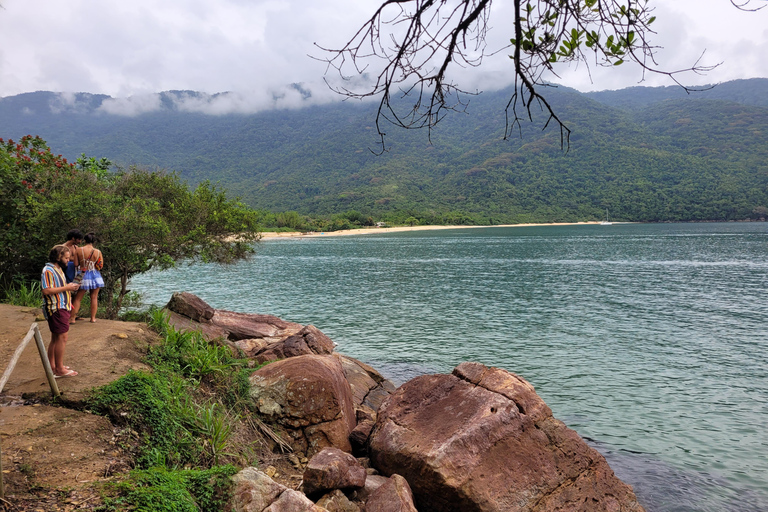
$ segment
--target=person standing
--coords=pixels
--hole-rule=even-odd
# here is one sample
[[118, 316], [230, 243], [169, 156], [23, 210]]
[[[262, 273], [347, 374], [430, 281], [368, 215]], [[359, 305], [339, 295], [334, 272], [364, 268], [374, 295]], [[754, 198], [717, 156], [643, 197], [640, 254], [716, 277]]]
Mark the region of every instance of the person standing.
[[56, 377], [72, 377], [79, 374], [64, 365], [64, 353], [68, 339], [69, 324], [71, 305], [71, 293], [77, 291], [80, 286], [76, 283], [67, 283], [64, 271], [70, 259], [70, 251], [66, 245], [57, 245], [52, 248], [49, 254], [48, 263], [44, 266], [41, 277], [42, 294], [44, 298], [43, 311], [51, 333], [51, 340], [48, 350], [48, 358], [53, 372]]
[[[67, 266], [64, 270], [67, 283], [73, 282], [77, 271], [80, 265], [77, 250], [78, 246], [83, 242], [83, 235], [81, 231], [77, 229], [71, 229], [66, 236], [66, 240], [63, 245], [69, 249], [70, 253], [70, 260]], [[77, 310], [73, 309], [75, 315], [77, 314]]]
[[98, 297], [99, 289], [105, 286], [100, 271], [103, 267], [103, 259], [101, 251], [94, 247], [96, 237], [94, 233], [89, 233], [84, 236], [85, 245], [79, 249], [80, 268], [84, 273], [80, 288], [75, 298], [75, 305], [79, 307], [80, 302], [87, 291], [89, 291], [90, 297], [90, 322], [95, 323], [98, 306]]

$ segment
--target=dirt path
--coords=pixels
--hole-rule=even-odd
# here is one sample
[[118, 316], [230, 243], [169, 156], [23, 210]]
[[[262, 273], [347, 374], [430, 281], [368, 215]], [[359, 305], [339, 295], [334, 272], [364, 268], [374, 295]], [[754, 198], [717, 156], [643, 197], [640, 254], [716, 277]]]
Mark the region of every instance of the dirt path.
[[[28, 510], [74, 510], [91, 508], [99, 498], [92, 492], [77, 493], [94, 482], [106, 479], [115, 472], [125, 470], [127, 459], [115, 443], [113, 427], [106, 418], [68, 408], [37, 403], [51, 394], [34, 340], [27, 346], [0, 396], [0, 445], [2, 449], [2, 469], [8, 510], [27, 510], [30, 503], [40, 503]], [[109, 321], [100, 319], [95, 323], [80, 321], [71, 328], [64, 363], [80, 373], [76, 377], [56, 379], [64, 401], [77, 404], [88, 390], [112, 382], [132, 369], [147, 368], [141, 361], [154, 337], [143, 323]], [[39, 310], [0, 304], [0, 368], [4, 371], [14, 352], [39, 314]], [[53, 501], [44, 498], [50, 489], [71, 488], [67, 496], [54, 497]], [[50, 340], [50, 334], [45, 321], [37, 321], [46, 345]]]

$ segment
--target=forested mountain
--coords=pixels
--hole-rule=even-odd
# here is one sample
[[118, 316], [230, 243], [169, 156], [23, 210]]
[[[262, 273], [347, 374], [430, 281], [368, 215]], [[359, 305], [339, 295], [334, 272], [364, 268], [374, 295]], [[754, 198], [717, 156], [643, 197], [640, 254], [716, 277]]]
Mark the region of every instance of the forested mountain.
[[328, 214], [354, 210], [378, 219], [401, 220], [412, 216], [429, 223], [556, 221], [602, 219], [607, 208], [613, 220], [647, 221], [737, 219], [765, 216], [768, 194], [768, 78], [725, 82], [714, 89], [689, 95], [677, 88], [636, 88], [585, 94], [563, 87], [548, 90], [548, 100], [572, 131], [568, 151], [561, 149], [559, 132], [552, 127], [542, 130], [545, 119], [534, 110], [534, 123], [522, 123], [520, 133], [504, 141], [504, 108], [512, 91], [486, 92], [471, 99], [466, 113], [451, 114], [431, 133], [431, 144], [426, 131], [407, 131], [390, 127], [385, 138], [389, 151], [377, 157], [369, 148], [376, 149], [375, 105], [346, 102], [240, 114], [211, 115], [189, 110], [189, 97], [202, 106], [223, 98], [178, 91], [162, 93], [144, 113], [131, 116], [105, 112], [110, 97], [85, 94], [66, 96], [42, 91], [0, 99], [0, 137], [15, 138], [28, 133], [42, 136], [54, 150], [72, 159], [81, 153], [122, 163], [175, 169], [192, 184], [207, 179], [220, 183], [251, 206], [274, 211], [294, 210], [305, 214]]

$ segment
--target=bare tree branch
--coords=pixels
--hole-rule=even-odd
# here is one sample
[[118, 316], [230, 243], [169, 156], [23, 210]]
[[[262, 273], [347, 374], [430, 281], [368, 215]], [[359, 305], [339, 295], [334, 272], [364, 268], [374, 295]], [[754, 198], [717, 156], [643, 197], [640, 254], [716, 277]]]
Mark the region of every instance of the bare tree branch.
[[[429, 133], [449, 111], [465, 111], [468, 104], [465, 96], [479, 93], [462, 90], [449, 77], [449, 71], [456, 67], [477, 67], [484, 58], [499, 51], [486, 49], [492, 0], [385, 0], [341, 49], [330, 49], [316, 45], [329, 56], [320, 60], [327, 63], [326, 83], [338, 93], [350, 98], [380, 97], [375, 123], [380, 139], [380, 152], [386, 151], [384, 121], [406, 129], [428, 128]], [[600, 66], [618, 66], [628, 60], [641, 66], [641, 82], [647, 73], [664, 74], [687, 91], [693, 90], [683, 85], [677, 76], [685, 72], [704, 73], [717, 66], [703, 66], [699, 60], [690, 68], [672, 71], [662, 70], [654, 58], [658, 48], [649, 41], [655, 33], [651, 27], [655, 19], [647, 0], [513, 0], [514, 9], [513, 38], [510, 42], [515, 80], [515, 88], [506, 107], [505, 139], [511, 135], [513, 129], [521, 130], [521, 120], [533, 120], [532, 106], [537, 105], [547, 116], [544, 130], [552, 123], [559, 127], [562, 147], [568, 147], [570, 131], [541, 93], [541, 88], [552, 86], [544, 78], [550, 75], [557, 77], [554, 65], [561, 62]], [[746, 11], [751, 0], [730, 0], [736, 7]], [[340, 85], [327, 78], [334, 69], [342, 80]]]

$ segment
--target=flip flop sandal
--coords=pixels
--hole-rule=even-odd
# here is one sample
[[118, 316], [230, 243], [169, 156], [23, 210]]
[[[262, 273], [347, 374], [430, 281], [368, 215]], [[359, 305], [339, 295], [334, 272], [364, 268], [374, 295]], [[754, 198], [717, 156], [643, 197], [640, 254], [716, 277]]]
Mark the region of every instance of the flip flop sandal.
[[65, 374], [59, 375], [54, 375], [55, 378], [72, 377], [79, 375], [77, 374], [79, 373], [73, 370], [68, 370]]

